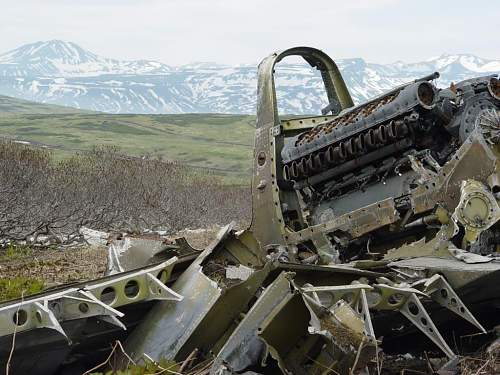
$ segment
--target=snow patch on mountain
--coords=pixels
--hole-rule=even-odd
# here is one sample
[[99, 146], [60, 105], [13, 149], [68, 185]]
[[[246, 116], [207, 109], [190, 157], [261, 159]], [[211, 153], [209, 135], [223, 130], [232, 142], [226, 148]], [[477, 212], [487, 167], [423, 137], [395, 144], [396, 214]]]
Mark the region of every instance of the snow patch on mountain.
[[101, 57], [80, 47], [75, 43], [57, 40], [52, 41], [31, 43], [0, 55], [0, 74], [4, 76], [42, 76], [46, 77], [71, 76], [92, 76], [106, 74], [164, 74], [169, 72], [172, 68], [159, 62], [143, 60], [135, 61], [123, 61]]
[[[255, 113], [257, 70], [256, 65], [244, 64], [231, 66], [209, 62], [200, 62], [174, 67], [159, 62], [146, 60], [127, 61], [105, 58], [88, 51], [71, 42], [54, 40], [29, 44], [0, 55], [0, 94], [37, 101], [113, 113], [185, 113], [190, 112]], [[396, 62], [392, 64], [382, 64], [368, 63], [361, 58], [343, 59], [337, 61], [351, 95], [357, 103], [364, 101], [396, 86], [436, 71], [441, 72], [441, 77], [436, 83], [442, 87], [458, 81], [480, 75], [500, 73], [500, 61], [483, 59], [470, 54], [444, 55], [413, 63]], [[276, 72], [277, 95], [281, 112], [300, 114], [318, 113], [327, 103], [319, 72], [304, 64], [284, 62], [278, 65]]]

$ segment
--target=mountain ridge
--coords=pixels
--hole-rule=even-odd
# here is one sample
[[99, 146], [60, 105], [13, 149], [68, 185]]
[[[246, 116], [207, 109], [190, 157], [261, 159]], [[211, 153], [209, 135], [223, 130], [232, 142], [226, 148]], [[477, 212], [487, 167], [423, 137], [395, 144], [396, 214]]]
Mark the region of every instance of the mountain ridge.
[[[170, 66], [160, 62], [148, 60], [120, 60], [103, 57], [86, 50], [74, 43], [57, 40], [24, 45], [0, 55], [0, 94], [11, 96], [33, 101], [112, 113], [224, 113], [251, 114], [255, 113], [257, 66], [246, 64], [234, 66], [209, 62], [198, 62], [177, 66]], [[389, 64], [370, 63], [361, 58], [338, 59], [337, 63], [355, 102], [359, 103], [401, 84], [437, 71], [442, 74], [437, 84], [442, 87], [454, 82], [480, 75], [500, 74], [500, 60], [484, 59], [471, 54], [442, 54], [441, 56], [414, 63], [397, 62]], [[282, 113], [306, 114], [317, 113], [326, 104], [319, 73], [306, 65], [294, 63], [283, 63], [278, 66], [276, 77], [278, 101]]]

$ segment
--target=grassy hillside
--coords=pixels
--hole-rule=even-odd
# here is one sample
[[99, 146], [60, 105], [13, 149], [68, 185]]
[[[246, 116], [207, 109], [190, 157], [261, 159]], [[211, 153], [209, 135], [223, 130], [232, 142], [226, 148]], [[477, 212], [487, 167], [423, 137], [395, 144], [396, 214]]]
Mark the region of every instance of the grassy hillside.
[[0, 95], [0, 116], [7, 114], [18, 113], [43, 114], [66, 113], [88, 113], [91, 111], [86, 111], [64, 106], [53, 105], [38, 103], [21, 99]]
[[178, 160], [193, 166], [218, 170], [223, 174], [238, 176], [248, 176], [250, 172], [254, 133], [254, 117], [243, 115], [200, 114], [164, 115], [118, 115], [87, 113], [78, 114], [0, 114], [0, 136], [21, 141], [26, 141], [36, 144], [46, 145], [64, 154], [70, 152], [89, 149], [96, 145], [109, 145], [118, 146], [125, 153], [138, 156], [145, 155], [161, 156], [170, 160]]
[[0, 137], [45, 146], [55, 150], [57, 156], [63, 156], [76, 151], [87, 150], [96, 145], [108, 145], [117, 146], [125, 153], [136, 156], [147, 155], [159, 156], [171, 160], [177, 160], [195, 167], [212, 169], [221, 174], [239, 178], [249, 176], [251, 168], [251, 160], [253, 145], [255, 116], [242, 115], [208, 114], [157, 115], [114, 115], [79, 110], [73, 108], [36, 103], [11, 97], [0, 96]]

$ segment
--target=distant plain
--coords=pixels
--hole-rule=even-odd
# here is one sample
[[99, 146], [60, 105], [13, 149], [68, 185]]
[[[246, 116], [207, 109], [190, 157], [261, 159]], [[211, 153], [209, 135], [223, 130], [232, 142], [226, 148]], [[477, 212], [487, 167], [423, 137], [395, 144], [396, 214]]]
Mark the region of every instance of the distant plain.
[[255, 125], [255, 116], [243, 115], [209, 114], [144, 115], [122, 114], [118, 115], [76, 110], [72, 108], [35, 103], [3, 96], [0, 96], [0, 137], [48, 147], [54, 150], [57, 157], [63, 157], [75, 152], [88, 150], [97, 145], [117, 146], [123, 153], [133, 156], [149, 156], [160, 157], [166, 160], [175, 160], [194, 167], [209, 170], [241, 183], [250, 175]]

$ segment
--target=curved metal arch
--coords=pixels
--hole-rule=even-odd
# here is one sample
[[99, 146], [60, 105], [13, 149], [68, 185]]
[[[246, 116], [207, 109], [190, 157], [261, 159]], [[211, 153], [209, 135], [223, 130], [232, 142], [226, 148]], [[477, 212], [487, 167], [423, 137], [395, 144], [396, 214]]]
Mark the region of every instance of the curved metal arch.
[[277, 127], [280, 123], [278, 112], [274, 75], [275, 65], [284, 58], [288, 56], [299, 56], [305, 59], [312, 67], [316, 67], [321, 73], [331, 108], [335, 114], [346, 108], [353, 106], [353, 102], [342, 77], [334, 61], [322, 51], [309, 47], [294, 47], [281, 52], [273, 53], [262, 61], [259, 65], [257, 96], [257, 119], [254, 154], [252, 188], [252, 220], [249, 228], [263, 251], [262, 255], [266, 256], [267, 246], [285, 244], [286, 231], [282, 209], [282, 195], [286, 194], [290, 200], [297, 200], [290, 193], [280, 189], [281, 162], [280, 151], [283, 146], [284, 139]]
[[279, 121], [274, 74], [275, 65], [284, 58], [290, 56], [299, 56], [308, 62], [310, 66], [315, 67], [320, 70], [329, 102], [333, 105], [337, 113], [344, 109], [354, 105], [344, 81], [335, 62], [325, 53], [318, 49], [310, 47], [294, 47], [283, 51], [274, 53], [266, 58], [259, 64], [258, 73], [257, 106], [257, 127], [262, 127], [269, 124], [278, 125]]

